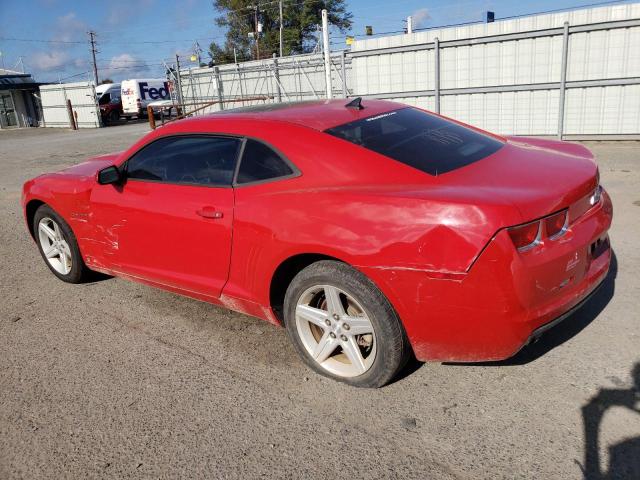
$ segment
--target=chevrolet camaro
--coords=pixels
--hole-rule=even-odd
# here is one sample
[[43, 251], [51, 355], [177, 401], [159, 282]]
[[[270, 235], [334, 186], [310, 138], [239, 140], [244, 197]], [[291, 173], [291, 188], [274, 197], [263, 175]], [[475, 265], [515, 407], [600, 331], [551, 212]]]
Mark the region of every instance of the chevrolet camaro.
[[355, 386], [378, 387], [390, 382], [412, 355], [419, 360], [470, 362], [507, 359], [580, 306], [606, 277], [611, 258], [608, 233], [612, 217], [612, 201], [599, 183], [598, 169], [591, 152], [581, 145], [545, 139], [495, 135], [427, 111], [387, 101], [353, 99], [253, 106], [173, 122], [150, 133], [124, 152], [100, 156], [58, 172], [42, 175], [24, 183], [22, 201], [27, 227], [49, 269], [61, 280], [78, 284], [95, 271], [156, 286], [285, 326], [297, 352], [314, 371]]

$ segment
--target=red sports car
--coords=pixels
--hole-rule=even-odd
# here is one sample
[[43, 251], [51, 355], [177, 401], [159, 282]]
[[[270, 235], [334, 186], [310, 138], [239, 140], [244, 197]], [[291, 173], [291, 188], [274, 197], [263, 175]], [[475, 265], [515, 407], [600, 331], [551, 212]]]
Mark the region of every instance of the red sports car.
[[591, 153], [581, 145], [549, 140], [498, 136], [422, 110], [387, 101], [355, 99], [258, 106], [179, 121], [153, 131], [122, 153], [100, 156], [56, 173], [47, 174], [25, 182], [22, 199], [27, 226], [50, 270], [64, 282], [81, 282], [91, 270], [124, 277], [216, 304], [284, 326], [301, 357], [317, 372], [353, 385], [375, 387], [391, 381], [412, 353], [417, 359], [466, 362], [506, 359], [575, 309], [595, 290], [608, 272], [611, 256], [607, 232], [612, 220], [612, 202], [599, 184], [598, 169]]

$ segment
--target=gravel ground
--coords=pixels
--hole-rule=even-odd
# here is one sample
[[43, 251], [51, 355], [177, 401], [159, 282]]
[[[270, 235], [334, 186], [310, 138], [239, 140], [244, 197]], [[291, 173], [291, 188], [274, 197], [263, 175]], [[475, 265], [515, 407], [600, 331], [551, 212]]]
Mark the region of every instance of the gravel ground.
[[[0, 132], [0, 246], [2, 255], [0, 335], [0, 478], [130, 477], [313, 478], [576, 478], [600, 478], [599, 472], [608, 472], [612, 478], [639, 478], [640, 473], [640, 328], [639, 324], [640, 270], [640, 143], [589, 143], [600, 163], [602, 181], [613, 197], [615, 216], [611, 237], [617, 260], [603, 288], [582, 310], [512, 361], [486, 365], [412, 364], [401, 379], [382, 390], [357, 390], [320, 377], [305, 368], [288, 342], [284, 331], [262, 321], [117, 278], [83, 285], [69, 285], [57, 280], [47, 269], [25, 229], [19, 204], [21, 184], [28, 178], [81, 161], [84, 157], [125, 148], [148, 130], [144, 124], [77, 132], [43, 129]], [[595, 452], [600, 463], [585, 463], [586, 452]]]

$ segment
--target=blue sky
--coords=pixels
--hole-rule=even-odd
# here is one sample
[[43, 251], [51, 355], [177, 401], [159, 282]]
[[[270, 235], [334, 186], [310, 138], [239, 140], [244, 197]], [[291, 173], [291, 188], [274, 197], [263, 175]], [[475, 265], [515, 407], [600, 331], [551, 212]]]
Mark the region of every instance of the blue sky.
[[[26, 71], [33, 74], [38, 81], [69, 81], [86, 79], [91, 66], [87, 31], [93, 29], [97, 34], [99, 52], [98, 65], [101, 78], [108, 76], [116, 80], [144, 76], [163, 76], [162, 60], [170, 62], [176, 53], [180, 54], [184, 64], [189, 65], [188, 57], [196, 39], [205, 51], [212, 40], [222, 40], [225, 34], [213, 22], [218, 13], [213, 9], [211, 0], [134, 0], [84, 1], [38, 0], [32, 1], [0, 0], [0, 65], [12, 70], [22, 56]], [[526, 1], [498, 0], [347, 0], [348, 7], [355, 17], [351, 34], [362, 35], [366, 25], [372, 25], [375, 33], [402, 30], [405, 18], [411, 14], [414, 18], [414, 27], [427, 27], [480, 20], [484, 11], [493, 10], [498, 18], [598, 3], [598, 0], [546, 0]], [[332, 48], [342, 48], [344, 36], [332, 31]]]

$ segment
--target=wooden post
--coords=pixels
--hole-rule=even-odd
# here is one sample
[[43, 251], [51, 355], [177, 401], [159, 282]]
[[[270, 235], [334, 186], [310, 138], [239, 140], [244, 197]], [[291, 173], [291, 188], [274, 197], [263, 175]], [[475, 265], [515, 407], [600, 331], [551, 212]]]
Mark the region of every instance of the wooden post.
[[156, 126], [155, 121], [153, 108], [150, 106], [148, 106], [147, 109], [148, 118], [150, 127], [153, 130], [155, 130]]
[[74, 117], [73, 113], [72, 106], [70, 99], [67, 99], [66, 103], [70, 126], [71, 130], [76, 130], [77, 128]]
[[73, 112], [74, 120], [74, 124], [76, 131], [78, 128], [78, 112], [74, 110]]

